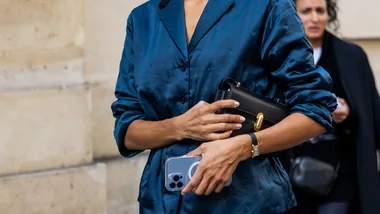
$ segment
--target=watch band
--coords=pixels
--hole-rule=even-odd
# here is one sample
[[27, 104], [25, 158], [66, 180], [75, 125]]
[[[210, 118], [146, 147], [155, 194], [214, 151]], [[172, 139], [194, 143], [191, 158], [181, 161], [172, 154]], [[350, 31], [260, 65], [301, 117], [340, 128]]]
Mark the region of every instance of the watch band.
[[259, 146], [257, 138], [255, 134], [253, 133], [249, 133], [250, 138], [251, 136], [252, 142], [252, 158], [254, 158], [260, 155], [259, 150]]

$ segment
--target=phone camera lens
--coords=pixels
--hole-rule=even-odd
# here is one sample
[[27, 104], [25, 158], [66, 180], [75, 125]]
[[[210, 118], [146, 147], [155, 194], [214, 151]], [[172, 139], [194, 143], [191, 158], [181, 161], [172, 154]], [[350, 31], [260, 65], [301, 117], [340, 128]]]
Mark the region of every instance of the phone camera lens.
[[176, 187], [176, 184], [173, 182], [169, 184], [170, 188], [173, 189]]
[[175, 182], [179, 181], [179, 176], [177, 175], [176, 174], [173, 178], [173, 179]]
[[183, 187], [183, 183], [182, 182], [178, 182], [177, 185], [178, 189], [179, 188]]

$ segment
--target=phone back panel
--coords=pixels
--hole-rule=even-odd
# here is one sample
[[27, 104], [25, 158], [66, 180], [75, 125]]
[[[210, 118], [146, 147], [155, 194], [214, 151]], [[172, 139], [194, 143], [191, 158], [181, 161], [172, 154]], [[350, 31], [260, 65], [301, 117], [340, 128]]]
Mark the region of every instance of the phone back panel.
[[191, 178], [194, 174], [198, 164], [201, 159], [201, 156], [183, 156], [179, 157], [175, 157], [167, 159], [165, 166], [165, 187], [170, 191], [179, 191], [183, 189], [189, 182]]

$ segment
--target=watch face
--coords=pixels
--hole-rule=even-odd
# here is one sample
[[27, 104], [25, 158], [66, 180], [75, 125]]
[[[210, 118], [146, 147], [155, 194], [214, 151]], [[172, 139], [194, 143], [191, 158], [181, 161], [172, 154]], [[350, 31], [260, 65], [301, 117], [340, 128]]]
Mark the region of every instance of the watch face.
[[255, 156], [259, 156], [259, 150], [258, 146], [255, 146], [254, 149], [254, 154]]
[[252, 158], [254, 158], [258, 156], [259, 156], [259, 148], [257, 144], [256, 146], [252, 144], [252, 149], [251, 154], [252, 152]]

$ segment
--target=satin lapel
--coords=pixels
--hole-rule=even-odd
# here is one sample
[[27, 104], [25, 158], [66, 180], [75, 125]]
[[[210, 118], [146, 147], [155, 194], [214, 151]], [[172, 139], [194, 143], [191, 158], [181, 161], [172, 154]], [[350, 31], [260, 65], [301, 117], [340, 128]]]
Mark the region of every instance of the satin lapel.
[[[169, 34], [172, 39], [176, 45], [183, 55], [183, 56], [187, 57], [187, 51], [186, 30], [185, 26], [184, 7], [184, 0], [172, 0], [170, 1], [166, 1], [160, 10], [159, 14], [160, 18]], [[160, 4], [163, 4], [164, 0], [162, 0]]]
[[189, 53], [191, 53], [192, 52], [199, 42], [204, 36], [213, 26], [228, 10], [233, 5], [234, 1], [235, 0], [209, 0], [201, 16], [191, 40], [190, 41], [188, 48]]

